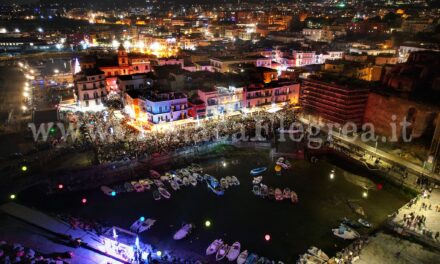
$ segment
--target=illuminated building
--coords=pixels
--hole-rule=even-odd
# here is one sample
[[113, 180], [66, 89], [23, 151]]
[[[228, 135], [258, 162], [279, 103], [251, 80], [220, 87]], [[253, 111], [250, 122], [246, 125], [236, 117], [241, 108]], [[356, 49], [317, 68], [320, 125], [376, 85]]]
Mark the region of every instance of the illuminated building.
[[257, 84], [259, 85], [252, 84], [248, 86], [243, 89], [244, 94], [243, 99], [243, 103], [244, 107], [249, 108], [259, 107], [264, 106], [270, 106], [274, 104], [297, 104], [299, 99], [299, 91], [300, 87], [299, 83], [288, 81], [275, 81], [270, 83], [264, 84]]
[[98, 69], [95, 68], [91, 69], [84, 69], [74, 77], [78, 103], [80, 107], [87, 108], [92, 108], [101, 107], [104, 101], [107, 94], [105, 83], [105, 77], [104, 72]]
[[217, 87], [209, 89], [199, 89], [198, 94], [199, 98], [205, 103], [206, 107], [206, 116], [214, 116], [242, 110], [243, 92], [243, 88], [238, 88], [230, 86], [231, 87]]

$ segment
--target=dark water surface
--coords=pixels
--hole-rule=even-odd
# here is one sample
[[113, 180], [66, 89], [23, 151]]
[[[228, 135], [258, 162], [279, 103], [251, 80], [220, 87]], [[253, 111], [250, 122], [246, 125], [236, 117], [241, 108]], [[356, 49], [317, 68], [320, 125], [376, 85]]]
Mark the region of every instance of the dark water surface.
[[[173, 192], [170, 200], [154, 201], [151, 192], [119, 194], [115, 197], [106, 196], [99, 190], [83, 192], [59, 194], [47, 197], [38, 192], [28, 192], [20, 195], [21, 202], [48, 211], [58, 213], [67, 213], [89, 219], [105, 220], [109, 224], [127, 228], [141, 216], [158, 220], [150, 231], [141, 234], [141, 240], [163, 249], [183, 249], [203, 254], [208, 246], [214, 239], [219, 238], [230, 244], [240, 240], [243, 249], [247, 249], [261, 256], [283, 260], [289, 263], [295, 263], [299, 253], [303, 253], [309, 246], [316, 245], [331, 254], [348, 244], [333, 236], [330, 229], [338, 226], [340, 218], [346, 216], [357, 220], [358, 218], [348, 206], [347, 199], [357, 200], [367, 213], [368, 220], [377, 226], [385, 220], [387, 216], [407, 202], [410, 198], [397, 189], [382, 182], [375, 176], [370, 176], [371, 180], [358, 175], [369, 176], [368, 172], [350, 172], [327, 161], [322, 160], [315, 164], [304, 161], [294, 161], [291, 169], [278, 176], [274, 172], [274, 162], [270, 160], [267, 151], [249, 149], [234, 151], [228, 154], [226, 158], [207, 161], [202, 163], [206, 172], [218, 178], [233, 174], [239, 178], [241, 185], [230, 187], [223, 196], [217, 196], [208, 190], [205, 183], [199, 183], [197, 187], [186, 187], [177, 192]], [[298, 193], [299, 203], [294, 205], [289, 201], [278, 201], [260, 198], [253, 195], [250, 170], [261, 165], [268, 166], [268, 170], [264, 175], [264, 183], [270, 186], [283, 188], [288, 187]], [[182, 222], [194, 222], [197, 227], [187, 240], [173, 241], [172, 236]], [[210, 220], [213, 225], [207, 229], [204, 225], [205, 220]], [[336, 170], [334, 179], [330, 179], [329, 174], [332, 169]], [[365, 188], [370, 188], [367, 198], [362, 197]], [[264, 238], [266, 233], [272, 237], [268, 243]], [[80, 200], [85, 197], [89, 200], [84, 206]], [[181, 165], [170, 164], [169, 168], [177, 168]], [[383, 188], [377, 189], [377, 183], [383, 184]], [[367, 233], [367, 229], [358, 229], [362, 233]]]

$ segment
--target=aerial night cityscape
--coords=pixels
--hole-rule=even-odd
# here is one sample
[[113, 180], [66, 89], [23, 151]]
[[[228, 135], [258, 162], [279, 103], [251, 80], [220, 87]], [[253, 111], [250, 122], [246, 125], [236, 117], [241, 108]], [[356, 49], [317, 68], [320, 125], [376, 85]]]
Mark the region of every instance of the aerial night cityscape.
[[440, 0], [45, 0], [0, 0], [0, 264], [24, 263], [82, 264], [213, 263], [261, 264], [440, 264]]

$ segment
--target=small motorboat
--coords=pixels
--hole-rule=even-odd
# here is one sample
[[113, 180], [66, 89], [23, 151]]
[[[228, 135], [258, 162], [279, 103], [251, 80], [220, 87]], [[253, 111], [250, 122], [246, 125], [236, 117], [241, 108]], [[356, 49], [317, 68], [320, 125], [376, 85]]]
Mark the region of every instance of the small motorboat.
[[228, 253], [230, 248], [227, 244], [223, 244], [218, 250], [216, 256], [216, 261], [219, 261], [223, 259]]
[[226, 179], [225, 178], [221, 178], [220, 183], [222, 188], [226, 189], [230, 186], [229, 185]]
[[255, 195], [259, 196], [261, 193], [260, 186], [256, 185], [254, 185], [252, 191], [254, 194]]
[[275, 199], [278, 200], [283, 200], [283, 194], [281, 190], [282, 189], [276, 188], [274, 192]]
[[354, 228], [357, 228], [362, 226], [361, 224], [357, 222], [346, 217], [342, 218], [341, 222], [346, 225]]
[[257, 176], [259, 177], [254, 177], [252, 183], [255, 184], [260, 184], [262, 182], [263, 178], [263, 176]]
[[191, 224], [185, 224], [174, 234], [173, 239], [176, 240], [180, 240], [186, 237], [191, 231], [193, 227], [193, 225]]
[[354, 212], [361, 216], [365, 217], [366, 215], [364, 209], [356, 202], [351, 200], [347, 200], [348, 205], [352, 210]]
[[236, 176], [233, 176], [231, 177], [234, 184], [235, 185], [237, 186], [240, 185], [240, 182]]
[[224, 194], [224, 190], [219, 184], [218, 180], [214, 177], [210, 175], [206, 175], [206, 180], [208, 188], [212, 190], [215, 194], [219, 195], [223, 195]]
[[159, 178], [161, 176], [160, 173], [159, 173], [156, 171], [151, 169], [149, 172], [150, 172], [150, 176], [153, 178]]
[[308, 253], [309, 253], [314, 256], [325, 261], [328, 261], [329, 259], [328, 255], [318, 248], [313, 246], [308, 249]]
[[191, 185], [195, 187], [197, 184], [197, 179], [194, 177], [190, 176], [189, 179]]
[[250, 174], [253, 175], [257, 175], [261, 174], [267, 170], [267, 167], [258, 167], [260, 168], [255, 168], [250, 171]]
[[171, 188], [175, 191], [176, 191], [180, 189], [179, 185], [175, 180], [171, 180], [169, 181]]
[[133, 187], [136, 192], [144, 192], [145, 190], [145, 188], [140, 182], [134, 181], [131, 183]]
[[229, 251], [226, 256], [229, 261], [233, 261], [237, 259], [240, 253], [241, 245], [239, 242], [234, 242], [236, 243], [233, 243], [229, 250]]
[[171, 195], [165, 188], [161, 187], [159, 187], [158, 190], [161, 196], [165, 197], [164, 198], [168, 199], [172, 196]]
[[211, 255], [217, 252], [222, 245], [223, 245], [223, 241], [220, 239], [216, 239], [218, 240], [213, 241], [207, 249], [206, 251], [206, 255]]
[[116, 193], [117, 192], [113, 189], [107, 186], [101, 186], [101, 191], [105, 194], [109, 196], [114, 196]]
[[188, 177], [183, 177], [182, 181], [183, 183], [183, 185], [188, 186], [190, 185], [190, 181], [189, 181]]
[[146, 219], [145, 221], [141, 222], [141, 223], [136, 232], [137, 233], [141, 233], [148, 230], [155, 224], [156, 220], [152, 219]]
[[158, 190], [154, 190], [152, 194], [154, 199], [155, 201], [156, 199], [156, 201], [161, 199], [161, 195]]
[[288, 188], [284, 188], [283, 192], [283, 196], [286, 200], [287, 199], [291, 198], [291, 190]]
[[258, 259], [258, 255], [257, 255], [253, 253], [252, 252], [249, 256], [248, 254], [247, 260], [246, 258], [245, 264], [254, 264]]
[[139, 183], [143, 186], [144, 186], [145, 191], [146, 190], [150, 190], [151, 188], [151, 181], [147, 179], [142, 179], [138, 181], [140, 182]]
[[292, 191], [291, 194], [291, 199], [292, 203], [297, 203], [298, 201], [298, 194], [297, 196], [296, 192]]
[[158, 187], [164, 187], [164, 183], [160, 180], [159, 179], [155, 179], [154, 181], [153, 179], [154, 184]]
[[347, 225], [341, 224], [339, 228], [333, 229], [332, 230], [334, 235], [338, 237], [342, 238], [345, 240], [352, 240], [360, 237], [359, 233], [348, 227]]
[[248, 256], [248, 252], [249, 251], [245, 250], [237, 257], [237, 264], [244, 264]]
[[372, 224], [366, 220], [362, 218], [359, 218], [358, 221], [363, 227], [370, 228], [372, 227]]
[[125, 184], [124, 182], [124, 187], [127, 192], [133, 192], [134, 190], [133, 185], [132, 187], [131, 183], [127, 182]]

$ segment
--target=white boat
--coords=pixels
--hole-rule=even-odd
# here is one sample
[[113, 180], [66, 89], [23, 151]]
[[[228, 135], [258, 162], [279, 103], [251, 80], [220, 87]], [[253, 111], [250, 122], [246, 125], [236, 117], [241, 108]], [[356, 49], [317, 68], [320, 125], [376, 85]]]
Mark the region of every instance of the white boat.
[[226, 176], [225, 179], [230, 187], [231, 186], [233, 185], [233, 184], [231, 176]]
[[155, 201], [156, 199], [156, 201], [161, 199], [161, 194], [158, 192], [160, 191], [154, 190], [152, 194], [154, 199]]
[[183, 177], [182, 181], [183, 183], [183, 185], [188, 186], [190, 185], [190, 182], [188, 178], [187, 177]]
[[172, 196], [171, 195], [165, 188], [161, 187], [159, 187], [158, 190], [159, 192], [164, 198], [168, 199]]
[[233, 182], [234, 182], [234, 185], [238, 185], [236, 186], [240, 185], [240, 182], [236, 176], [233, 176], [231, 177]]
[[216, 239], [218, 240], [213, 241], [207, 249], [206, 251], [206, 255], [211, 255], [217, 252], [222, 245], [223, 245], [223, 241], [220, 239]]
[[225, 178], [221, 178], [220, 183], [220, 184], [222, 188], [226, 189], [230, 186], [229, 185]]
[[370, 228], [372, 227], [371, 223], [370, 223], [366, 220], [362, 218], [359, 218], [358, 221], [361, 225], [365, 227]]
[[218, 250], [216, 256], [216, 261], [219, 261], [223, 259], [228, 253], [230, 248], [227, 244], [223, 244]]
[[186, 237], [191, 231], [193, 227], [193, 225], [191, 224], [186, 224], [184, 225], [183, 225], [181, 229], [180, 229], [174, 234], [173, 239], [176, 240], [180, 240]]
[[147, 220], [143, 221], [137, 231], [137, 233], [141, 233], [148, 230], [155, 224], [156, 220], [152, 219], [145, 219]]
[[296, 192], [292, 191], [291, 192], [291, 199], [292, 203], [297, 203], [298, 201], [298, 196]]
[[230, 249], [226, 256], [229, 261], [233, 261], [237, 259], [240, 253], [241, 246], [239, 242], [235, 242], [230, 248]]
[[259, 186], [258, 185], [254, 185], [252, 191], [254, 194], [254, 195], [258, 195], [256, 196], [260, 195], [261, 191]]
[[342, 238], [346, 240], [352, 240], [357, 238], [360, 237], [359, 233], [358, 233], [354, 230], [343, 224], [341, 224], [339, 228], [332, 229], [334, 235], [338, 237]]
[[282, 189], [276, 188], [274, 192], [275, 198], [277, 200], [283, 200], [283, 194], [281, 190]]
[[174, 180], [170, 180], [169, 182], [172, 189], [176, 191], [180, 189], [179, 184]]
[[309, 253], [314, 256], [325, 261], [328, 261], [329, 259], [328, 255], [318, 248], [313, 246], [308, 249], [308, 253]]
[[237, 264], [243, 264], [245, 263], [248, 256], [248, 252], [249, 251], [245, 250], [238, 256], [237, 260]]
[[139, 180], [139, 184], [143, 185], [145, 190], [150, 190], [151, 186], [151, 181], [147, 179], [143, 179]]
[[263, 178], [263, 176], [257, 176], [259, 177], [254, 177], [252, 183], [255, 184], [260, 184], [262, 182]]
[[190, 176], [189, 179], [191, 185], [195, 187], [197, 184], [197, 179], [194, 177]]
[[300, 256], [300, 263], [309, 264], [321, 264], [325, 262], [325, 261], [307, 253], [306, 253]]
[[164, 182], [169, 181], [170, 178], [168, 177], [169, 176], [164, 175], [160, 176], [160, 180]]
[[153, 180], [154, 184], [158, 187], [164, 187], [164, 185], [162, 181], [157, 179]]
[[115, 192], [116, 191], [111, 188], [107, 186], [101, 186], [101, 191], [102, 189], [103, 193], [109, 196], [113, 196], [113, 195]]

